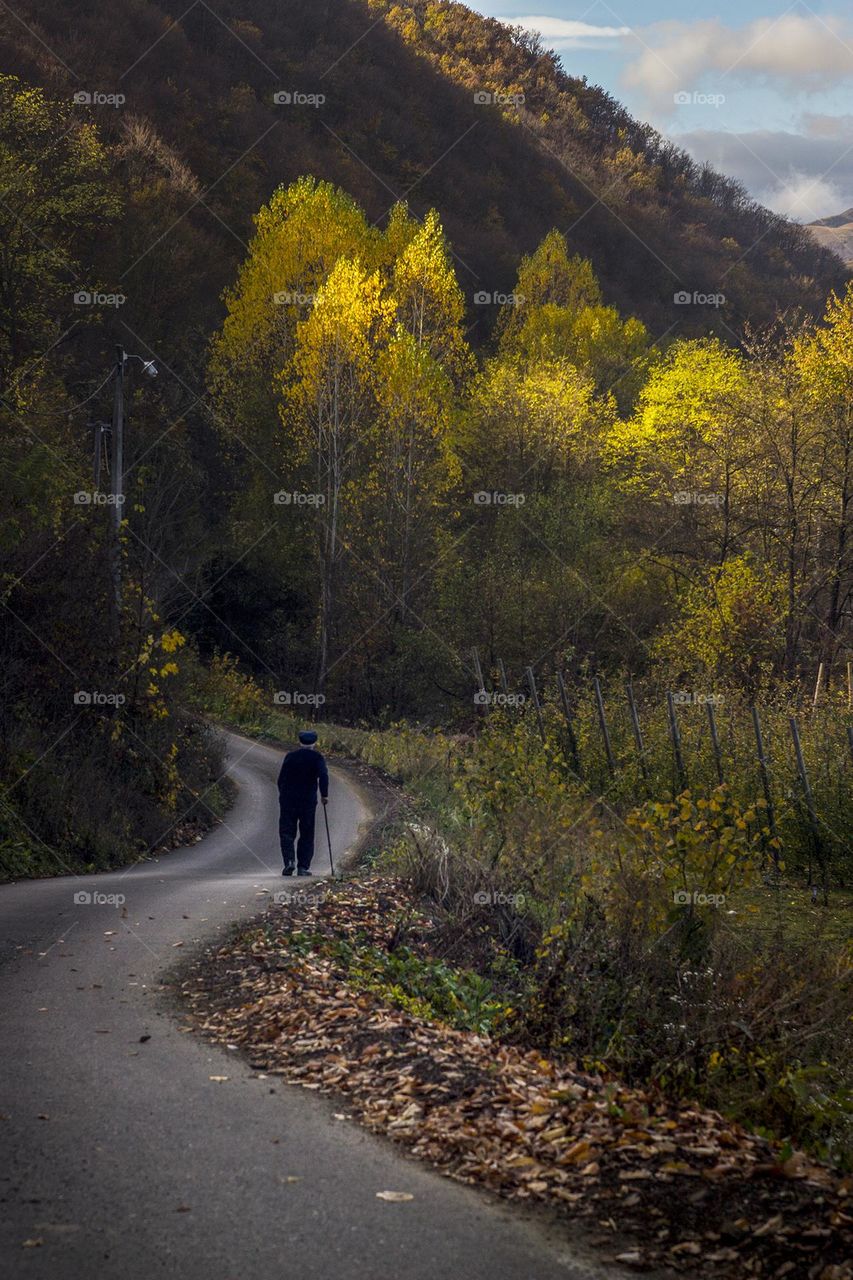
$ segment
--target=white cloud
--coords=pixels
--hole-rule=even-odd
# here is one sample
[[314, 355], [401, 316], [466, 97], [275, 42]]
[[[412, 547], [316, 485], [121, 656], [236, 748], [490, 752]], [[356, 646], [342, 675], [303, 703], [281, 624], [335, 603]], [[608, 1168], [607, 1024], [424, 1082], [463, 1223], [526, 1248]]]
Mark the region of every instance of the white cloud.
[[510, 24], [521, 26], [526, 30], [539, 33], [545, 42], [559, 49], [595, 47], [600, 42], [607, 44], [631, 34], [631, 27], [599, 26], [579, 21], [568, 20], [542, 15], [526, 15], [515, 17], [508, 17], [501, 20]]
[[764, 130], [738, 133], [724, 130], [700, 130], [671, 136], [698, 161], [706, 161], [720, 171], [740, 180], [756, 199], [775, 211], [806, 222], [837, 214], [853, 205], [853, 139], [844, 132], [849, 117], [807, 117], [803, 121], [804, 133]]
[[777, 19], [761, 18], [739, 28], [724, 25], [718, 18], [687, 23], [678, 21], [655, 24], [637, 32], [643, 48], [626, 70], [626, 83], [653, 96], [693, 87], [709, 78], [719, 87], [728, 82], [764, 82], [783, 88], [817, 91], [853, 78], [853, 22], [846, 18], [788, 13]]
[[761, 202], [774, 211], [801, 222], [809, 222], [841, 212], [848, 204], [840, 188], [830, 180], [792, 171], [783, 182], [768, 190]]

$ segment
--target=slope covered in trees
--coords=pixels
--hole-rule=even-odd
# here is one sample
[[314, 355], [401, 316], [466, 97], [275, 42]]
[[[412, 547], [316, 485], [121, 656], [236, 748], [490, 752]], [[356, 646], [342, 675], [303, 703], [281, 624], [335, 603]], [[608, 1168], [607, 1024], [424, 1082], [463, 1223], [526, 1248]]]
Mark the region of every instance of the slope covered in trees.
[[[453, 3], [338, 0], [181, 5], [177, 0], [132, 0], [109, 17], [102, 0], [77, 0], [72, 6], [25, 1], [0, 16], [4, 67], [66, 99], [81, 93], [95, 100], [75, 106], [76, 115], [97, 120], [105, 141], [114, 145], [114, 177], [131, 196], [125, 233], [103, 265], [121, 280], [128, 322], [144, 322], [147, 339], [178, 341], [188, 327], [210, 325], [220, 289], [228, 281], [253, 215], [278, 185], [310, 172], [344, 187], [378, 221], [401, 196], [420, 214], [437, 207], [450, 237], [470, 318], [487, 330], [494, 310], [470, 305], [475, 293], [508, 291], [520, 253], [530, 252], [553, 225], [565, 231], [571, 248], [591, 259], [607, 300], [640, 315], [657, 333], [740, 330], [746, 320], [767, 321], [779, 306], [802, 305], [817, 312], [844, 269], [802, 229], [758, 207], [738, 184], [693, 161], [582, 78], [569, 77], [535, 39]], [[725, 297], [720, 308], [674, 304], [679, 291]], [[186, 278], [192, 278], [192, 315], [187, 310]]]

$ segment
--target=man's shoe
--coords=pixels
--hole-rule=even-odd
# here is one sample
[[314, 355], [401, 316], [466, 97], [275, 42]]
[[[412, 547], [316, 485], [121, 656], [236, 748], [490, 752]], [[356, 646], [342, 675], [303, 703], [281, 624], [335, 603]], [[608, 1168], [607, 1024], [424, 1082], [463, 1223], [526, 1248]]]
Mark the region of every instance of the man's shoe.
[[309, 869], [300, 867], [297, 872], [298, 876], [303, 877], [311, 877], [312, 873]]
[[285, 865], [282, 872], [282, 876], [292, 876], [294, 869], [293, 864], [289, 865]]

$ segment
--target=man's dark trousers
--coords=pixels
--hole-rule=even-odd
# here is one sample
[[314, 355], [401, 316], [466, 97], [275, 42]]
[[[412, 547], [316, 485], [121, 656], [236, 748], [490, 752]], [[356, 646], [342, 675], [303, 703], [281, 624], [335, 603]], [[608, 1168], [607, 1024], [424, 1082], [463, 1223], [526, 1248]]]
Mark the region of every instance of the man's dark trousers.
[[[284, 865], [292, 867], [296, 860], [299, 870], [309, 870], [313, 855], [316, 808], [316, 795], [309, 799], [296, 801], [283, 804], [280, 811], [279, 830], [282, 856]], [[294, 853], [294, 842], [296, 842], [296, 857]]]
[[[303, 745], [285, 755], [278, 778], [280, 805], [280, 835], [282, 855], [285, 871], [292, 871], [296, 859], [299, 871], [309, 871], [313, 853], [314, 829], [318, 792], [324, 800], [328, 796], [329, 780], [327, 765], [321, 753], [309, 745]], [[298, 830], [299, 834], [296, 857], [294, 857], [294, 844]]]

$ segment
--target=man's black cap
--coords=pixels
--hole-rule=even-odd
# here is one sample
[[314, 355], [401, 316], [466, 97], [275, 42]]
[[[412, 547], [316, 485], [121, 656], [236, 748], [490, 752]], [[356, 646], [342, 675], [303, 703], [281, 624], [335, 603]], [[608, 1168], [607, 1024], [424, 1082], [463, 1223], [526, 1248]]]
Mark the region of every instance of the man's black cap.
[[299, 742], [304, 745], [312, 745], [316, 743], [318, 736], [316, 732], [312, 730], [303, 730], [298, 733]]

